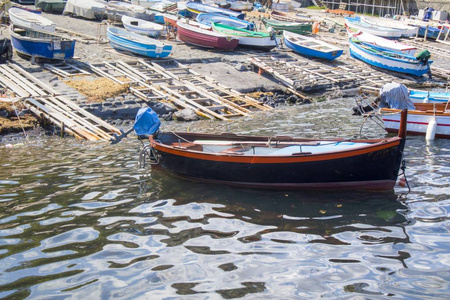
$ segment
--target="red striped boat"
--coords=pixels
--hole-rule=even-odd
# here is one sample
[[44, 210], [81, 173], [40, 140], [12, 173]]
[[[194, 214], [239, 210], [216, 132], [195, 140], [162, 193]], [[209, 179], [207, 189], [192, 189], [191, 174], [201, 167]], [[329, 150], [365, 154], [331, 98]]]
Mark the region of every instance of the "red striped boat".
[[208, 48], [213, 48], [227, 50], [233, 50], [238, 45], [239, 39], [235, 37], [233, 37], [217, 32], [212, 31], [210, 27], [206, 25], [196, 22], [182, 19], [177, 21], [177, 38], [182, 41], [193, 45]]
[[[408, 110], [407, 134], [416, 135], [426, 135], [429, 126], [434, 126], [436, 123], [435, 137], [442, 138], [450, 138], [450, 102], [445, 103], [414, 103], [416, 110]], [[385, 127], [388, 132], [395, 132], [399, 129], [400, 123], [400, 110], [387, 108], [383, 108], [379, 111], [382, 113], [382, 117]]]

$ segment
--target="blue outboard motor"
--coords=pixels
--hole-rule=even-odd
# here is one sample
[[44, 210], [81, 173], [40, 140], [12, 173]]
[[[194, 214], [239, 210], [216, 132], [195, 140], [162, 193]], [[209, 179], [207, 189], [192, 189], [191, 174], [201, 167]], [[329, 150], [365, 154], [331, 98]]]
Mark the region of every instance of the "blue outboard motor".
[[426, 21], [430, 20], [432, 17], [432, 13], [434, 10], [434, 9], [430, 7], [425, 10], [425, 11], [423, 20]]
[[161, 124], [157, 114], [150, 108], [141, 108], [137, 113], [133, 127], [134, 130], [137, 136], [148, 136], [152, 135], [157, 132]]

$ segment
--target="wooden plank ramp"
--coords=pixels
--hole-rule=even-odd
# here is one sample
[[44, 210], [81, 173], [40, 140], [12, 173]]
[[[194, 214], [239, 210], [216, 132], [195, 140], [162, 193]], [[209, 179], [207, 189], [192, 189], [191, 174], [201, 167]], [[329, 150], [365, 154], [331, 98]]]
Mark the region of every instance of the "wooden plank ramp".
[[189, 108], [194, 110], [199, 115], [206, 118], [211, 119], [229, 120], [236, 117], [249, 115], [250, 111], [243, 106], [238, 105], [234, 102], [213, 92], [189, 82], [180, 80], [169, 74], [162, 68], [142, 60], [133, 60], [129, 61], [103, 62], [90, 65], [91, 70], [101, 76], [107, 77], [121, 84], [125, 83], [130, 84], [130, 91], [144, 101], [167, 101], [172, 103], [179, 109]]
[[114, 134], [121, 134], [120, 130], [81, 108], [75, 103], [66, 97], [60, 95], [50, 87], [23, 69], [14, 64], [2, 64], [0, 67], [0, 84], [11, 92], [15, 94], [18, 99], [22, 100], [25, 106], [37, 116], [48, 119], [48, 120], [61, 128], [61, 130], [78, 138], [93, 141], [103, 140], [104, 141], [110, 141]]
[[83, 69], [73, 64], [71, 64], [66, 62], [62, 62], [60, 63], [45, 63], [44, 66], [47, 70], [64, 78], [68, 78], [76, 76], [84, 75], [88, 75], [92, 74]]
[[242, 108], [250, 110], [269, 110], [273, 107], [264, 104], [256, 99], [252, 98], [224, 85], [217, 81], [209, 77], [202, 75], [188, 67], [174, 60], [167, 60], [165, 61], [156, 61], [152, 62], [152, 65], [161, 70], [173, 78], [185, 83], [189, 83], [207, 91], [215, 94], [225, 100], [228, 100]]
[[275, 54], [262, 55], [250, 57], [249, 62], [261, 71], [271, 75], [288, 87], [298, 91], [312, 91], [322, 89], [332, 89], [336, 87], [356, 87], [363, 83], [380, 86], [388, 82], [398, 81], [398, 78], [376, 70], [371, 68], [361, 68], [340, 62], [326, 63], [305, 58], [299, 56], [293, 57], [287, 54], [273, 53]]

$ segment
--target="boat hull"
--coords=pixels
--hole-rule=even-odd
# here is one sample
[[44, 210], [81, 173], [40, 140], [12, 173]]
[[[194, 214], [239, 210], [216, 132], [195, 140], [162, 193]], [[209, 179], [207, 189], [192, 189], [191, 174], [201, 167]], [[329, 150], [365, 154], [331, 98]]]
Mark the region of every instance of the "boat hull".
[[363, 61], [373, 66], [392, 71], [413, 75], [420, 77], [428, 73], [429, 71], [429, 66], [430, 62], [424, 65], [419, 63], [418, 61], [404, 61], [404, 60], [388, 58], [388, 57], [370, 52], [355, 43], [350, 39], [349, 40], [350, 52], [351, 56]]
[[130, 52], [136, 54], [153, 58], [164, 58], [170, 55], [172, 51], [172, 45], [160, 44], [159, 41], [155, 40], [142, 36], [139, 38], [137, 33], [135, 38], [129, 38], [128, 34], [134, 35], [130, 33], [125, 30], [115, 30], [125, 34], [118, 34], [114, 32], [110, 27], [107, 31], [107, 36], [109, 40], [111, 46], [116, 49], [122, 51]]
[[[408, 111], [407, 134], [414, 135], [426, 135], [429, 123], [434, 117], [437, 123], [436, 132], [436, 137], [441, 138], [450, 138], [450, 114], [443, 115], [439, 114], [428, 113], [420, 111]], [[400, 110], [390, 109], [384, 109], [384, 108], [380, 111], [383, 115], [382, 117], [385, 127], [388, 132], [397, 132], [399, 128], [400, 124]]]
[[[356, 148], [350, 151], [340, 152], [329, 152], [325, 154], [295, 154], [288, 156], [253, 156], [212, 153], [200, 151], [190, 151], [164, 145], [150, 137], [150, 144], [156, 151], [159, 160], [159, 164], [163, 169], [182, 176], [197, 180], [240, 186], [266, 188], [315, 189], [367, 189], [388, 190], [393, 188], [397, 179], [398, 171], [401, 163], [404, 144], [404, 139], [394, 138], [386, 142], [377, 143], [363, 148]], [[208, 139], [214, 140], [218, 136], [204, 135]], [[190, 140], [195, 138], [182, 134], [183, 138]]]
[[57, 37], [37, 37], [35, 38], [31, 37], [23, 36], [17, 33], [15, 33], [13, 29], [10, 30], [11, 36], [11, 41], [14, 49], [19, 53], [24, 55], [33, 57], [38, 58], [42, 58], [54, 60], [64, 60], [72, 58], [74, 56], [75, 42], [74, 40], [64, 39]]
[[194, 27], [187, 24], [177, 24], [177, 38], [181, 41], [193, 45], [206, 48], [212, 48], [226, 50], [231, 50], [235, 49], [239, 42], [238, 39], [223, 35], [219, 35], [214, 32], [206, 30], [193, 28]]

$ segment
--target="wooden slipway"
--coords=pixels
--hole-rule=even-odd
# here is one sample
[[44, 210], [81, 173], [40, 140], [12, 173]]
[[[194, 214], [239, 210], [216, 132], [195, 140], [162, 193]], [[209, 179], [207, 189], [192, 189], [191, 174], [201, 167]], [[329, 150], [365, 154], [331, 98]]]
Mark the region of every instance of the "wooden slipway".
[[143, 60], [134, 60], [130, 61], [103, 62], [89, 65], [92, 71], [101, 76], [109, 78], [121, 84], [130, 84], [130, 91], [144, 101], [160, 101], [173, 103], [177, 108], [182, 109], [189, 108], [195, 111], [199, 115], [205, 118], [212, 119], [229, 120], [235, 117], [244, 116], [248, 116], [252, 110], [266, 110], [271, 108], [252, 98], [246, 96], [211, 79], [194, 72], [188, 67], [184, 66], [177, 62], [172, 60], [156, 63]]
[[325, 63], [319, 60], [305, 58], [298, 55], [293, 55], [274, 53], [274, 54], [254, 56], [249, 58], [250, 63], [262, 71], [274, 77], [288, 87], [300, 91], [311, 91], [336, 87], [355, 87], [364, 84], [376, 86], [381, 86], [388, 82], [399, 81], [398, 76], [407, 79], [413, 79], [409, 76], [403, 76], [400, 74], [396, 74], [397, 78], [369, 67], [363, 69], [347, 64], [340, 62]]
[[22, 100], [26, 107], [36, 115], [47, 119], [56, 125], [60, 126], [62, 130], [78, 138], [93, 141], [103, 140], [110, 141], [114, 134], [121, 134], [120, 130], [97, 117], [84, 110], [67, 98], [58, 94], [56, 91], [23, 69], [14, 64], [2, 64], [0, 67], [0, 85], [16, 96], [16, 99]]

